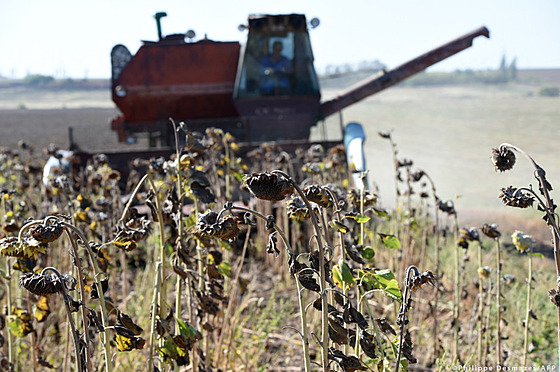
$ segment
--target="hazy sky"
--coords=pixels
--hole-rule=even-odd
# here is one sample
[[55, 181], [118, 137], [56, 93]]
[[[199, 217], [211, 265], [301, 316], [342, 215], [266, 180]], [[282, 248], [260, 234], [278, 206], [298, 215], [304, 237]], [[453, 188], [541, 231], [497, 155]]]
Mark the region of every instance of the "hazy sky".
[[280, 1], [250, 0], [206, 1], [172, 0], [24, 0], [13, 1], [3, 0], [0, 5], [0, 76], [20, 78], [30, 74], [43, 74], [57, 77], [88, 78], [110, 78], [110, 50], [117, 43], [125, 44], [134, 54], [141, 45], [140, 40], [156, 40], [157, 34], [153, 14], [159, 11], [167, 11], [168, 17], [162, 19], [163, 34], [182, 33], [192, 28], [200, 38], [206, 34], [211, 39], [222, 41], [244, 41], [246, 34], [237, 30], [238, 25], [246, 22], [249, 13], [302, 13], [320, 19], [322, 25], [310, 32], [317, 67], [321, 69], [330, 64], [352, 63], [378, 59], [390, 68], [395, 67], [414, 57], [483, 25], [490, 29], [491, 39], [477, 38], [473, 47], [431, 68], [432, 71], [451, 71], [457, 69], [482, 69], [498, 67], [504, 54], [509, 62], [516, 58], [518, 68], [549, 68], [560, 67], [560, 0], [422, 0], [399, 1], [395, 0], [284, 0]]

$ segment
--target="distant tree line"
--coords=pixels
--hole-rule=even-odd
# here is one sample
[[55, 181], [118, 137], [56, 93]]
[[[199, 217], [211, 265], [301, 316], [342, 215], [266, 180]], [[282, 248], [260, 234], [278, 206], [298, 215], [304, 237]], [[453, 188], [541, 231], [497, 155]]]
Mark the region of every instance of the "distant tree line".
[[40, 89], [107, 89], [110, 85], [109, 79], [73, 79], [71, 78], [57, 79], [50, 75], [34, 74], [29, 74], [21, 80], [11, 80], [10, 82], [2, 84], [2, 86], [25, 86]]
[[386, 65], [378, 60], [366, 60], [356, 63], [347, 63], [339, 65], [330, 64], [325, 67], [324, 70], [319, 72], [319, 76], [326, 78], [331, 78], [353, 73], [368, 72], [374, 73], [382, 70], [386, 69]]
[[497, 70], [474, 70], [470, 69], [464, 70], [458, 70], [451, 72], [432, 72], [428, 73], [424, 72], [417, 75], [403, 83], [409, 86], [449, 85], [456, 84], [502, 84], [517, 81], [517, 62], [515, 58], [508, 64], [504, 55]]
[[[464, 70], [458, 70], [451, 72], [422, 72], [401, 83], [410, 86], [450, 85], [457, 84], [469, 84], [473, 83], [486, 84], [502, 84], [517, 81], [517, 62], [515, 58], [508, 63], [504, 54], [499, 66], [496, 70], [474, 70], [470, 69]], [[378, 60], [372, 61], [364, 61], [352, 64], [348, 63], [340, 65], [329, 65], [319, 74], [324, 78], [330, 78], [355, 73], [366, 72], [370, 72], [374, 73], [386, 69], [386, 65]]]

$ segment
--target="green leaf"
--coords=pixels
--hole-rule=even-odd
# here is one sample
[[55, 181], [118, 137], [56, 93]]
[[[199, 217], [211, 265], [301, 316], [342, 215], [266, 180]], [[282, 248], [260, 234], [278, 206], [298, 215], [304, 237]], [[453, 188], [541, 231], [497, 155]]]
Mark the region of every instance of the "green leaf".
[[380, 270], [375, 270], [374, 274], [378, 279], [379, 281], [387, 283], [387, 282], [396, 278], [393, 272], [389, 269], [384, 269]]
[[222, 239], [215, 239], [215, 240], [219, 246], [223, 249], [228, 250], [226, 251], [230, 251], [232, 250], [231, 245]]
[[402, 294], [397, 281], [393, 272], [389, 269], [385, 269], [381, 270], [370, 271], [360, 270], [358, 274], [362, 281], [362, 283], [366, 283], [366, 290], [379, 290], [383, 292], [383, 294], [394, 300], [402, 301]]
[[329, 224], [332, 228], [338, 232], [345, 233], [346, 233], [349, 231], [348, 227], [341, 223], [340, 221], [336, 220], [331, 220], [329, 223]]
[[231, 172], [235, 178], [236, 178], [239, 183], [242, 183], [243, 181], [244, 174], [240, 172], [235, 171], [231, 171]]
[[231, 265], [229, 262], [223, 261], [217, 266], [217, 268], [220, 273], [221, 274], [228, 277], [231, 277]]
[[192, 213], [192, 214], [185, 217], [183, 221], [184, 221], [186, 227], [189, 228], [196, 225], [197, 221], [196, 216], [196, 214]]
[[355, 215], [347, 215], [343, 217], [343, 219], [348, 218], [354, 219], [356, 222], [362, 224], [367, 222], [370, 221], [371, 218], [368, 216], [367, 216], [359, 214]]
[[390, 235], [379, 233], [378, 234], [382, 241], [385, 246], [391, 249], [400, 249], [401, 245], [399, 239], [394, 235]]
[[338, 265], [334, 265], [332, 269], [332, 273], [334, 282], [338, 285], [337, 286], [343, 289], [343, 282], [341, 273], [339, 269]]
[[197, 330], [191, 325], [186, 323], [179, 319], [177, 319], [177, 322], [179, 326], [179, 330], [181, 334], [185, 335], [188, 338], [192, 340], [196, 340], [199, 338], [199, 334]]
[[530, 255], [537, 256], [537, 257], [544, 258], [545, 256], [541, 253], [535, 252], [531, 252], [533, 253], [529, 253]]
[[345, 282], [350, 287], [353, 283], [354, 285], [355, 281], [349, 266], [341, 259], [338, 264], [343, 282]]
[[383, 293], [388, 297], [394, 300], [401, 301], [402, 301], [402, 294], [398, 284], [398, 281], [396, 279], [392, 279], [383, 290]]
[[370, 246], [365, 246], [360, 252], [363, 257], [369, 260], [370, 259], [371, 259], [375, 256], [375, 252], [373, 248]]
[[26, 312], [20, 311], [16, 311], [16, 315], [12, 315], [8, 316], [8, 324], [10, 331], [14, 336], [19, 337], [24, 337], [33, 331], [33, 328], [30, 315]]
[[372, 207], [373, 212], [379, 217], [389, 217], [389, 216], [388, 212], [382, 209], [377, 209], [379, 208]]

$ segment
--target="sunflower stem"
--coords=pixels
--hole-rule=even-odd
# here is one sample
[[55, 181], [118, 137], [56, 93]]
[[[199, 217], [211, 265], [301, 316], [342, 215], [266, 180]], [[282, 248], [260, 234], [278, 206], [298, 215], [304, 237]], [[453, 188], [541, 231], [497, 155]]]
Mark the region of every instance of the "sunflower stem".
[[527, 361], [529, 338], [529, 326], [531, 307], [532, 273], [532, 263], [533, 247], [531, 243], [529, 250], [528, 259], [529, 260], [528, 265], [527, 291], [526, 308], [526, 313], [524, 329], [524, 341], [522, 362], [522, 366], [525, 367], [527, 366]]
[[[556, 207], [551, 198], [549, 192], [550, 185], [546, 179], [544, 169], [540, 167], [530, 155], [520, 148], [514, 145], [508, 143], [504, 143], [499, 146], [507, 147], [521, 153], [532, 165], [535, 170], [534, 176], [538, 181], [540, 185], [539, 190], [545, 199], [545, 210], [547, 223], [550, 227], [553, 240], [554, 256], [557, 278], [556, 286], [559, 291], [560, 289], [560, 285], [559, 281], [560, 277], [560, 228], [557, 221], [555, 211]], [[558, 343], [557, 347], [559, 362], [560, 365], [560, 307], [557, 305], [557, 333]]]
[[496, 331], [497, 336], [496, 353], [496, 362], [498, 367], [502, 366], [501, 347], [501, 262], [500, 243], [499, 238], [496, 238], [496, 246], [497, 254], [496, 252], [497, 266], [497, 285], [496, 302], [497, 308]]
[[[80, 372], [82, 371], [82, 361], [80, 353], [78, 336], [77, 332], [72, 315], [69, 305], [68, 295], [65, 282], [61, 274], [53, 267], [46, 267], [41, 271], [41, 275], [48, 271], [52, 271], [58, 278], [62, 284], [61, 288], [61, 292], [65, 306], [68, 322], [70, 324], [70, 328], [74, 345], [76, 363], [77, 371]], [[87, 343], [86, 345], [85, 353], [87, 356]], [[89, 372], [94, 371], [91, 369], [85, 369]], [[87, 360], [89, 360], [86, 355]], [[87, 332], [87, 329], [84, 331]]]
[[154, 340], [156, 332], [156, 322], [158, 302], [159, 289], [161, 284], [161, 262], [156, 262], [154, 281], [154, 290], [152, 300], [151, 309], [151, 327], [150, 338], [149, 357], [149, 361], [148, 365], [150, 370], [154, 370], [153, 362], [154, 344]]
[[271, 173], [276, 173], [281, 175], [287, 179], [297, 192], [304, 202], [310, 213], [311, 221], [314, 228], [318, 246], [319, 258], [320, 284], [322, 307], [321, 315], [322, 317], [322, 337], [321, 341], [322, 359], [322, 367], [324, 372], [329, 371], [328, 362], [328, 348], [329, 344], [328, 323], [328, 305], [326, 288], [326, 276], [324, 250], [324, 246], [322, 240], [320, 227], [319, 226], [317, 217], [309, 201], [301, 189], [293, 179], [283, 171], [276, 170]]

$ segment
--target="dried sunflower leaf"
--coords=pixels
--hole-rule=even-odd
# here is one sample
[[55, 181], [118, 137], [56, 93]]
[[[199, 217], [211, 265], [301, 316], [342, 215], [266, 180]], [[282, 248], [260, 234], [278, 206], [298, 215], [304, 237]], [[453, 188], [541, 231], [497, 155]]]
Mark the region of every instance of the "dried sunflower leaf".
[[48, 302], [48, 297], [46, 296], [40, 296], [36, 304], [35, 305], [34, 316], [38, 323], [44, 322], [47, 318], [51, 311], [50, 310]]

